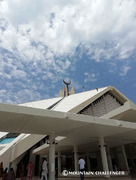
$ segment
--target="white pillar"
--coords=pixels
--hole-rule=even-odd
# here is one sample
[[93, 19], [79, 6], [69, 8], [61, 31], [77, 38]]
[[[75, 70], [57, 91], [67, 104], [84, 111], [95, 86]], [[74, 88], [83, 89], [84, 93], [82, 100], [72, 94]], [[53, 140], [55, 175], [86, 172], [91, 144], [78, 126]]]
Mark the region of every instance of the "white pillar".
[[[108, 173], [109, 170], [107, 158], [105, 145], [104, 140], [105, 139], [101, 136], [100, 138], [99, 136], [99, 142], [101, 155], [103, 168], [103, 171], [107, 171]], [[107, 178], [110, 178], [110, 176], [108, 175], [104, 176]]]
[[75, 171], [78, 171], [79, 167], [78, 169], [78, 150], [76, 145], [74, 145], [74, 159]]
[[51, 133], [49, 137], [50, 144], [49, 149], [49, 180], [55, 180], [55, 133]]
[[58, 152], [58, 177], [61, 173], [61, 154], [62, 153]]

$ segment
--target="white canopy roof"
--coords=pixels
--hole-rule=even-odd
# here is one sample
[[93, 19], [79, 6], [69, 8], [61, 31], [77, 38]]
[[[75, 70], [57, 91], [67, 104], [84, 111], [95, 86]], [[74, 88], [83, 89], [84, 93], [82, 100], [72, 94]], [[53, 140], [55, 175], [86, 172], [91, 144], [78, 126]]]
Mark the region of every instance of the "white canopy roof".
[[54, 98], [43, 100], [31, 102], [20, 104], [21, 106], [30, 107], [42, 109], [47, 109], [58, 102], [63, 98], [61, 97], [56, 97], [58, 98]]
[[[127, 110], [134, 109], [132, 110], [136, 113], [135, 105], [130, 103], [130, 101], [113, 87], [108, 87], [97, 90], [90, 91], [69, 96], [65, 98], [56, 98], [51, 100], [46, 101], [42, 101], [42, 105], [40, 104], [41, 102], [29, 103], [21, 105], [16, 105], [0, 104], [0, 131], [9, 132], [23, 133], [38, 134], [44, 134], [42, 135], [49, 134], [55, 132], [57, 136], [64, 136], [68, 138], [61, 141], [63, 145], [88, 143], [93, 141], [100, 136], [104, 136], [106, 138], [116, 139], [122, 141], [128, 141], [128, 142], [136, 140], [135, 134], [136, 130], [136, 123], [121, 121], [114, 119], [108, 119], [108, 116], [104, 116], [103, 118], [98, 118], [89, 116], [70, 113], [71, 110], [75, 112], [89, 103], [97, 98], [104, 93], [110, 90], [112, 90], [119, 98], [124, 100], [126, 105], [120, 107], [115, 110], [114, 116]], [[50, 110], [46, 110], [45, 107], [49, 108], [54, 105], [53, 109], [54, 111]], [[111, 111], [109, 118], [113, 117]], [[124, 120], [129, 121], [129, 118]], [[62, 111], [64, 112], [57, 112]], [[69, 111], [69, 113], [66, 112]]]
[[115, 88], [111, 86], [107, 86], [109, 87], [105, 87], [92, 90], [75, 94], [73, 94], [69, 96], [63, 98], [63, 97], [54, 98], [45, 100], [37, 101], [21, 104], [20, 104], [21, 106], [37, 108], [38, 109], [50, 109], [55, 111], [66, 112], [72, 112], [77, 113], [85, 107], [89, 105], [90, 103], [94, 101], [105, 93], [109, 91], [112, 91], [115, 95], [116, 96], [122, 101], [123, 99], [123, 102], [129, 101], [130, 100], [126, 97]]
[[31, 102], [28, 103], [20, 104], [21, 106], [37, 108], [42, 109], [47, 109], [51, 107], [52, 106], [54, 107], [50, 108], [55, 111], [66, 112], [68, 112], [85, 102], [93, 97], [94, 97], [99, 94], [102, 93], [103, 93], [104, 90], [108, 89], [108, 87], [103, 87], [105, 88], [99, 88], [97, 91], [97, 89], [84, 92], [71, 95], [63, 98], [61, 97], [44, 100]]
[[[68, 113], [59, 112], [48, 110], [39, 109], [14, 105], [0, 104], [0, 118], [1, 116], [0, 125], [0, 131], [6, 131], [20, 133], [42, 134], [49, 134], [53, 132], [54, 132], [58, 135], [62, 136], [66, 136], [70, 134], [71, 133], [76, 132], [80, 128], [82, 132], [82, 128], [87, 127], [88, 131], [85, 131], [92, 134], [92, 132], [93, 132], [95, 136], [107, 136], [119, 134], [128, 132], [136, 130], [136, 123], [127, 122], [110, 119], [110, 120], [83, 115]], [[132, 139], [136, 139], [136, 137], [132, 137]], [[126, 138], [128, 138], [128, 135], [126, 135]], [[96, 128], [97, 126], [97, 130], [96, 132]]]

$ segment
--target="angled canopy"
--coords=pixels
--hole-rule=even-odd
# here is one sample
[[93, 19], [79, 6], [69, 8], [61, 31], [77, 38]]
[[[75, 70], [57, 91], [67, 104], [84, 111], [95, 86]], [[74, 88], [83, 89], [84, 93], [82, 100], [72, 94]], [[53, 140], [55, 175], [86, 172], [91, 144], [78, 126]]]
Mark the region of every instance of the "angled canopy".
[[[109, 136], [128, 132], [136, 130], [136, 123], [125, 122], [112, 119], [106, 119], [98, 118], [90, 116], [76, 114], [59, 112], [48, 110], [39, 109], [14, 105], [0, 104], [0, 131], [12, 132], [21, 133], [42, 134], [49, 134], [53, 132], [54, 132], [58, 135], [63, 136], [67, 136], [70, 134], [79, 130], [79, 134], [84, 130], [82, 129], [86, 129], [85, 133], [89, 135], [88, 136], [92, 135], [93, 136]], [[127, 139], [127, 134], [126, 137]]]

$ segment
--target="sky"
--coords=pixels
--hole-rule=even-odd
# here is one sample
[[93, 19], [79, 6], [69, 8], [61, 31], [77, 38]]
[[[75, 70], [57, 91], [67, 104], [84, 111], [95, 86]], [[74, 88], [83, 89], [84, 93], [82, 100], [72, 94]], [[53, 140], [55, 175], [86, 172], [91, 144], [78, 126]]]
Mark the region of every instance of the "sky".
[[74, 86], [76, 93], [82, 92], [84, 87], [86, 91], [107, 86], [114, 86], [132, 101], [136, 104], [136, 0], [68, 0], [22, 0], [0, 0], [0, 102], [3, 103], [16, 104], [56, 97], [59, 95], [59, 91], [63, 86], [63, 78], [67, 81], [71, 80], [71, 84], [70, 87]]

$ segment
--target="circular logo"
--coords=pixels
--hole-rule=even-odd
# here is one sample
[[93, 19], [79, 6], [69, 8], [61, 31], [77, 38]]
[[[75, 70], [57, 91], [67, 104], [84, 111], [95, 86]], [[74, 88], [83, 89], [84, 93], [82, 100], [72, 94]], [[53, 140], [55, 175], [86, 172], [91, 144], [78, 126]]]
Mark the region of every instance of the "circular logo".
[[62, 173], [63, 176], [67, 176], [68, 175], [68, 171], [66, 170], [65, 169]]

